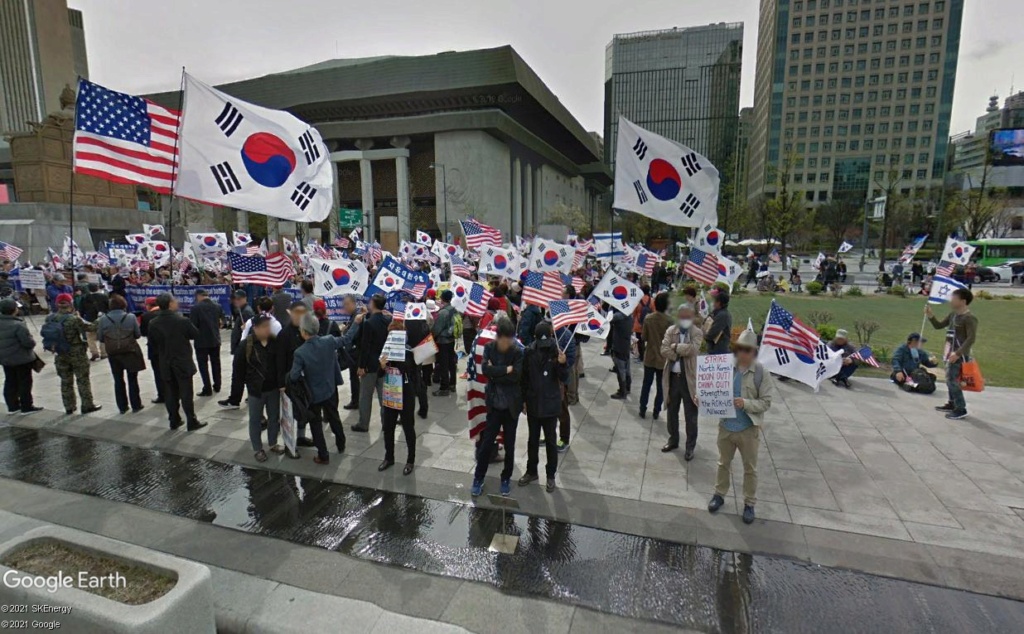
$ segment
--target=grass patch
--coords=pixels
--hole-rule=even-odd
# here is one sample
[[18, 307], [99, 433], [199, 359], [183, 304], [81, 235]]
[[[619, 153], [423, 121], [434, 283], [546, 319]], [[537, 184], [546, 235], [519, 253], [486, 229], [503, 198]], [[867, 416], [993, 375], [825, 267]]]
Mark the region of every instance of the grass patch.
[[[814, 311], [830, 313], [829, 325], [849, 330], [854, 344], [857, 345], [854, 324], [857, 320], [871, 320], [880, 323], [880, 328], [872, 335], [870, 343], [873, 349], [887, 348], [891, 352], [904, 342], [908, 333], [920, 331], [925, 298], [914, 296], [906, 298], [876, 295], [840, 300], [824, 296], [814, 297], [781, 295], [776, 298], [781, 305], [809, 324], [807, 315]], [[988, 385], [1024, 388], [1024, 356], [1017, 347], [1009, 344], [1006, 337], [1018, 331], [1024, 321], [1024, 301], [993, 301], [975, 300], [970, 307], [979, 320], [979, 333], [974, 352]], [[748, 318], [753, 320], [756, 330], [761, 332], [772, 298], [751, 294], [732, 298], [729, 306], [735, 325], [746, 325]], [[944, 344], [944, 331], [936, 330], [926, 323], [922, 334], [929, 340], [924, 346], [930, 353], [941, 355]], [[860, 368], [858, 375], [888, 375], [888, 371], [868, 373], [869, 368]], [[948, 310], [944, 306], [934, 306], [933, 311], [941, 318]]]
[[[145, 568], [131, 565], [127, 563], [74, 548], [63, 543], [50, 540], [41, 540], [18, 549], [3, 558], [2, 564], [19, 571], [39, 576], [67, 575], [72, 577], [78, 589], [129, 605], [140, 605], [156, 600], [171, 591], [177, 582], [176, 578]], [[124, 587], [108, 586], [99, 587], [77, 586], [78, 575], [80, 571], [94, 577], [105, 577], [117, 572], [125, 578]]]

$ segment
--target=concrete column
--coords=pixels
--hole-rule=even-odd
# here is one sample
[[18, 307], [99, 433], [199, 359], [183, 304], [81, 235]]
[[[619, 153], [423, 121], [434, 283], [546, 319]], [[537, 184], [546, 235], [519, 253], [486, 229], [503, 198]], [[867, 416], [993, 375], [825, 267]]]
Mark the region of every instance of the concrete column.
[[[410, 224], [411, 216], [411, 204], [409, 184], [408, 157], [400, 156], [395, 159], [396, 165], [397, 224], [399, 240], [412, 240]], [[407, 148], [410, 143], [409, 137], [393, 137], [390, 141], [392, 146], [401, 149]]]
[[540, 224], [545, 210], [542, 208], [543, 194], [543, 177], [542, 166], [534, 167], [533, 188], [533, 212], [532, 223], [535, 232], [537, 226]]
[[525, 180], [522, 193], [524, 210], [523, 214], [524, 220], [524, 231], [531, 234], [534, 233], [533, 215], [534, 211], [533, 180], [533, 168], [528, 164], [523, 164], [523, 169]]
[[523, 206], [522, 173], [520, 159], [514, 158], [512, 168], [512, 229], [513, 235], [522, 235], [523, 231]]
[[[268, 249], [270, 252], [283, 251], [283, 241], [282, 243], [278, 218], [269, 216], [267, 218], [268, 244]], [[277, 242], [277, 247], [275, 248], [270, 247], [271, 242]]]
[[244, 233], [248, 233], [249, 229], [248, 212], [244, 210], [236, 210], [236, 225], [238, 231]]
[[[372, 164], [370, 159], [362, 158], [360, 162], [361, 200], [364, 222], [366, 226], [366, 239], [370, 242], [376, 241], [376, 226], [374, 208], [373, 181], [372, 174]], [[358, 149], [365, 152], [373, 147], [372, 139], [359, 139], [355, 144]]]

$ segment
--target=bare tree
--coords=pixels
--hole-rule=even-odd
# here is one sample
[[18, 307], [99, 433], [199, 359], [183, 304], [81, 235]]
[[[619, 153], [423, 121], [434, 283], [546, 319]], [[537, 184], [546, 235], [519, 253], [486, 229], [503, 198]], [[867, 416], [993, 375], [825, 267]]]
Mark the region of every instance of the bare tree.
[[799, 231], [806, 226], [813, 217], [813, 211], [807, 207], [804, 192], [793, 187], [792, 178], [792, 171], [795, 160], [792, 155], [787, 155], [778, 167], [774, 169], [776, 185], [775, 196], [766, 200], [762, 214], [765, 236], [769, 242], [774, 238], [780, 241], [782, 261], [786, 260], [788, 242]]
[[861, 203], [844, 198], [838, 198], [818, 207], [815, 213], [815, 222], [826, 230], [828, 236], [834, 244], [838, 245], [845, 237], [847, 232], [861, 220], [864, 212]]
[[996, 228], [1007, 207], [1002, 190], [988, 185], [991, 167], [987, 162], [982, 171], [980, 188], [974, 190], [971, 176], [967, 175], [968, 182], [971, 188], [965, 191], [957, 191], [948, 197], [947, 209], [956, 220], [968, 239], [974, 240], [983, 237]]

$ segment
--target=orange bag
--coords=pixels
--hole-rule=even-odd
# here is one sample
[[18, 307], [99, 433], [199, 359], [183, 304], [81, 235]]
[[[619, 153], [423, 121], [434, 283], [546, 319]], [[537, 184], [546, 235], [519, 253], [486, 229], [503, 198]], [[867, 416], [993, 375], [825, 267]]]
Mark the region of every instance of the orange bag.
[[964, 391], [973, 392], [981, 392], [984, 388], [984, 380], [977, 361], [972, 359], [962, 363], [959, 379], [960, 386]]

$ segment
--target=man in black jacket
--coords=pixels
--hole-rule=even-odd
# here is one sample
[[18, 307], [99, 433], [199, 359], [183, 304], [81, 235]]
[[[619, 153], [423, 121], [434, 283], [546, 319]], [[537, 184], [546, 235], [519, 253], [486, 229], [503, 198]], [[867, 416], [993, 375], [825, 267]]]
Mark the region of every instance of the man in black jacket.
[[521, 381], [523, 361], [523, 353], [514, 340], [515, 330], [510, 321], [502, 320], [497, 324], [496, 339], [485, 346], [483, 354], [483, 373], [488, 379], [485, 395], [487, 412], [486, 425], [476, 450], [476, 466], [471, 491], [473, 498], [483, 493], [484, 480], [498, 435], [503, 431], [505, 452], [504, 466], [500, 478], [500, 493], [504, 496], [510, 495], [511, 487], [510, 480], [514, 465], [514, 452], [518, 419], [522, 409], [522, 392]]
[[369, 313], [360, 322], [357, 362], [357, 374], [360, 380], [359, 417], [358, 424], [351, 426], [352, 431], [368, 432], [373, 398], [375, 392], [379, 403], [382, 396], [383, 386], [380, 373], [380, 359], [386, 339], [389, 321], [383, 312], [385, 305], [385, 296], [378, 294], [372, 297], [368, 305]]
[[721, 289], [712, 290], [713, 298], [713, 310], [711, 318], [704, 323], [705, 334], [704, 339], [707, 345], [707, 355], [731, 354], [732, 318], [728, 308], [730, 298], [728, 293]]
[[539, 445], [540, 435], [543, 430], [546, 453], [546, 491], [554, 492], [558, 455], [556, 440], [557, 435], [556, 424], [562, 407], [563, 395], [562, 386], [568, 381], [569, 373], [567, 354], [559, 349], [550, 322], [540, 322], [535, 329], [533, 343], [525, 351], [523, 364], [522, 393], [527, 412], [529, 432], [527, 466], [524, 474], [518, 482], [519, 486], [525, 486], [538, 479]]
[[247, 296], [244, 290], [239, 289], [234, 291], [232, 302], [232, 330], [230, 344], [230, 352], [233, 357], [237, 348], [242, 339], [242, 331], [244, 324], [254, 317], [254, 312], [247, 302]]
[[171, 429], [176, 430], [183, 424], [179, 411], [179, 405], [186, 415], [187, 430], [191, 431], [207, 426], [196, 418], [193, 399], [193, 377], [197, 372], [193, 357], [192, 341], [198, 336], [198, 330], [190, 321], [178, 313], [178, 302], [170, 293], [164, 293], [157, 297], [157, 304], [159, 311], [148, 327], [150, 342], [156, 347], [162, 376], [164, 381], [166, 404]]
[[[100, 291], [98, 284], [94, 283], [88, 283], [86, 288], [87, 292], [81, 298], [79, 309], [80, 316], [87, 322], [96, 323], [100, 316], [109, 311], [109, 299], [106, 293]], [[87, 340], [91, 361], [107, 358], [104, 344], [97, 340], [96, 331], [87, 332]]]
[[[631, 389], [630, 353], [633, 334], [633, 317], [617, 310], [613, 310], [609, 336], [611, 353], [618, 384], [618, 390], [610, 398], [620, 400], [624, 400]], [[609, 306], [605, 303], [604, 310], [609, 310]]]
[[158, 349], [150, 336], [149, 327], [154, 319], [159, 315], [159, 309], [156, 303], [156, 297], [147, 297], [145, 301], [145, 308], [146, 312], [142, 315], [140, 322], [140, 331], [142, 335], [147, 338], [147, 356], [150, 362], [150, 366], [153, 372], [157, 396], [151, 403], [158, 404], [165, 403], [164, 384], [159, 361]]
[[221, 388], [221, 372], [220, 349], [221, 345], [220, 326], [224, 318], [223, 311], [219, 304], [210, 299], [206, 290], [198, 289], [195, 293], [195, 302], [190, 313], [190, 322], [198, 331], [195, 341], [195, 349], [199, 372], [204, 387], [197, 396], [212, 396], [214, 392], [219, 393]]

